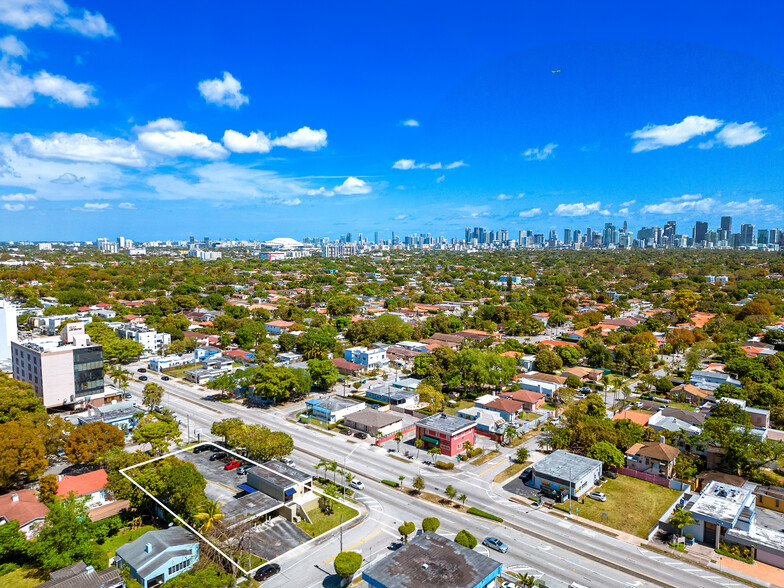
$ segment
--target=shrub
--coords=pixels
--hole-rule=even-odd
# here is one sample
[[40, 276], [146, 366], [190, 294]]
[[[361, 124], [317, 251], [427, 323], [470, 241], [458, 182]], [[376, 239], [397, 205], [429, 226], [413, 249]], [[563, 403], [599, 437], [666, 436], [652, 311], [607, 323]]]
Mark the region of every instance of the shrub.
[[470, 449], [467, 453], [468, 458], [472, 458], [477, 456], [483, 453], [483, 449], [478, 447], [473, 447], [475, 448]]
[[428, 517], [422, 520], [422, 530], [425, 531], [436, 532], [440, 526], [440, 522], [438, 518], [434, 517]]
[[391, 480], [382, 480], [382, 483], [395, 488], [399, 487], [399, 483]]
[[472, 507], [467, 510], [467, 513], [482, 517], [499, 522], [503, 522], [502, 518], [487, 512], [478, 509], [473, 507]]
[[459, 544], [470, 549], [474, 549], [477, 544], [477, 540], [471, 533], [464, 529], [459, 532], [455, 537], [454, 541]]
[[361, 554], [353, 551], [344, 551], [337, 555], [334, 561], [334, 567], [337, 574], [344, 578], [350, 578], [358, 571], [362, 564], [363, 559]]
[[437, 461], [435, 465], [438, 468], [444, 470], [450, 470], [454, 469], [455, 465], [453, 462], [451, 462]]

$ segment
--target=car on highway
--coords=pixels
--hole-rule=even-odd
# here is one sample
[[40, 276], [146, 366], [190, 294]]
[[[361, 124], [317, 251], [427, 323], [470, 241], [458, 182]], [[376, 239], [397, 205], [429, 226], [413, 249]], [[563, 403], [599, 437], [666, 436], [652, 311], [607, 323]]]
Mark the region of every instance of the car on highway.
[[142, 367], [137, 369], [137, 372], [142, 373], [146, 373], [147, 371], [147, 369]]
[[254, 578], [257, 582], [261, 582], [266, 580], [280, 572], [280, 566], [275, 563], [269, 563], [261, 566], [254, 574]]
[[495, 550], [501, 553], [506, 553], [508, 550], [508, 546], [499, 539], [494, 537], [486, 537], [482, 543], [485, 546]]
[[124, 394], [124, 398], [128, 399], [132, 398], [132, 394], [129, 392], [125, 392]]
[[291, 458], [284, 456], [285, 457], [281, 457], [279, 461], [283, 463], [288, 466], [292, 467], [294, 466], [294, 462]]
[[224, 466], [224, 470], [228, 471], [236, 469], [242, 466], [243, 465], [241, 461], [236, 460], [232, 460]]
[[144, 375], [140, 375], [142, 376], [139, 376], [139, 380], [142, 381], [147, 381], [148, 379], [148, 377]]
[[597, 491], [591, 491], [587, 493], [588, 497], [601, 502], [605, 502], [607, 498], [606, 497], [605, 493]]
[[216, 461], [222, 459], [226, 457], [226, 453], [222, 452], [216, 452], [211, 455], [209, 459], [211, 461]]
[[164, 375], [162, 377], [161, 375], [161, 380], [165, 381], [169, 381], [171, 377]]
[[360, 480], [352, 479], [350, 483], [349, 484], [350, 487], [357, 490], [364, 490], [365, 487], [363, 482]]

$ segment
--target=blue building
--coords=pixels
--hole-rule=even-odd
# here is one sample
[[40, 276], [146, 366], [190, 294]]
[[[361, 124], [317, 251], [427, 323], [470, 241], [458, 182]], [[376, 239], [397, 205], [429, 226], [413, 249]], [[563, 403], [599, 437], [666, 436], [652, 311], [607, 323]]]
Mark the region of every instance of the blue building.
[[130, 576], [145, 588], [151, 588], [167, 581], [178, 575], [191, 569], [199, 559], [199, 544], [194, 535], [184, 528], [176, 526], [167, 529], [147, 532], [137, 540], [119, 547], [116, 551], [116, 566], [120, 569], [129, 568]]
[[371, 588], [482, 588], [495, 586], [495, 582], [502, 570], [502, 564], [497, 561], [432, 532], [423, 532], [396, 551], [368, 567], [362, 574], [362, 578]]

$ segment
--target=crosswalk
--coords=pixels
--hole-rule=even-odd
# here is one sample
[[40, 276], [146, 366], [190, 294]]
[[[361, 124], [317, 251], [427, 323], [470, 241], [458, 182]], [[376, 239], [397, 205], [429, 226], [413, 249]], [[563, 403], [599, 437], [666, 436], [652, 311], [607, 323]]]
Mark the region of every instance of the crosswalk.
[[384, 508], [381, 502], [374, 498], [363, 494], [355, 495], [356, 499], [364, 504], [368, 509], [377, 512], [382, 513], [384, 512]]
[[717, 574], [705, 569], [697, 567], [687, 562], [663, 555], [638, 547], [638, 551], [645, 557], [683, 572], [695, 575], [701, 578], [729, 588], [742, 586], [743, 585], [726, 577]]

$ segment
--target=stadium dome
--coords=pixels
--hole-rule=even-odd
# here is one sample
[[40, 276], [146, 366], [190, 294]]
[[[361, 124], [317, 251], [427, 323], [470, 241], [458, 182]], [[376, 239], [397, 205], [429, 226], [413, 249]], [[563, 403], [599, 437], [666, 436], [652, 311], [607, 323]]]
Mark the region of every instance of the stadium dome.
[[304, 247], [304, 244], [294, 239], [290, 238], [283, 237], [279, 237], [265, 242], [264, 246], [272, 248], [281, 249]]

